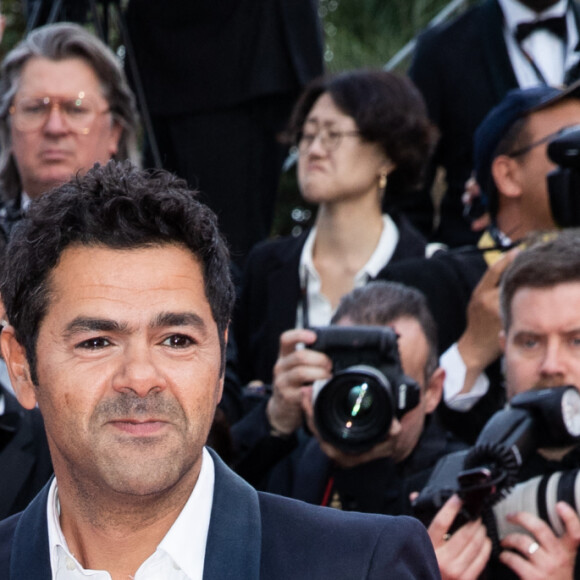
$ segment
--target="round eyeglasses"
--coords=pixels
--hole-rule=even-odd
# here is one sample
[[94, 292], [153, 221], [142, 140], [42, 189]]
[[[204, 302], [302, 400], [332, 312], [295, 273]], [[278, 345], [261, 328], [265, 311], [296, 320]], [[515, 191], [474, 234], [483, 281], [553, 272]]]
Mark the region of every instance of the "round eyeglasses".
[[85, 96], [81, 91], [78, 96], [74, 98], [40, 97], [23, 97], [14, 102], [9, 110], [14, 127], [18, 130], [24, 132], [30, 132], [38, 130], [46, 124], [53, 109], [57, 109], [69, 130], [87, 136], [97, 116], [109, 112], [109, 108], [100, 110], [96, 102]]
[[299, 153], [303, 154], [307, 152], [313, 144], [317, 137], [320, 137], [320, 142], [325, 151], [330, 152], [334, 151], [339, 147], [343, 137], [349, 137], [360, 136], [360, 131], [337, 131], [325, 128], [321, 128], [319, 131], [307, 130], [298, 134], [297, 144]]

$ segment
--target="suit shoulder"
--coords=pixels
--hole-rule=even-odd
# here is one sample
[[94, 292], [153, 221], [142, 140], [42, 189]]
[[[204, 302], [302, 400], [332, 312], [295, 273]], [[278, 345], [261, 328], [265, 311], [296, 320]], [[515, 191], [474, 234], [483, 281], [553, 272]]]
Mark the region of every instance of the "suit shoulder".
[[[313, 579], [381, 578], [386, 577], [409, 578], [438, 578], [438, 569], [433, 551], [424, 527], [418, 520], [404, 516], [397, 517], [353, 512], [344, 512], [330, 508], [315, 506], [298, 501], [265, 493], [259, 493], [262, 518], [263, 553], [268, 555], [263, 562], [264, 577], [273, 577], [272, 561], [277, 563], [276, 577], [280, 579], [304, 576]], [[300, 558], [292, 557], [291, 570], [288, 574], [282, 559], [284, 554], [299, 554]]]
[[306, 231], [298, 236], [284, 236], [263, 241], [257, 244], [250, 252], [248, 257], [248, 261], [261, 261], [273, 257], [285, 256], [288, 251], [302, 247], [309, 232]]
[[459, 41], [473, 39], [474, 32], [480, 28], [485, 14], [482, 5], [478, 5], [469, 9], [465, 12], [454, 19], [427, 29], [421, 33], [418, 39], [418, 49], [423, 46], [441, 45], [442, 44], [450, 46]]

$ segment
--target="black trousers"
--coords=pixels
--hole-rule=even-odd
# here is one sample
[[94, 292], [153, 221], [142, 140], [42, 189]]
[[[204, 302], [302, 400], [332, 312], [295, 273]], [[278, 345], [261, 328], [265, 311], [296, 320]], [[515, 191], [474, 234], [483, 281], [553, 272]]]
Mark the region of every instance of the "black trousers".
[[[277, 141], [277, 136], [285, 126], [294, 102], [295, 95], [277, 95], [258, 99], [227, 109], [175, 116], [151, 116], [164, 168], [174, 172], [200, 191], [201, 199], [217, 213], [221, 230], [228, 242], [234, 262], [241, 267], [249, 250], [255, 243], [268, 237], [271, 228], [280, 173], [288, 149]], [[145, 165], [151, 165], [146, 149]]]

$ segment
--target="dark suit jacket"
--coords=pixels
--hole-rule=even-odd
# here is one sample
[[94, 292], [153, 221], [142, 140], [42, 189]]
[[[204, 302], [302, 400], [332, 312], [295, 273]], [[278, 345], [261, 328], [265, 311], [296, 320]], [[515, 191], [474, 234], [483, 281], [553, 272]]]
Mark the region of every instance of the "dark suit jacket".
[[5, 398], [5, 412], [0, 418], [0, 520], [25, 508], [45, 484], [52, 474], [52, 466], [42, 418], [38, 409], [30, 411], [24, 409], [10, 393], [0, 386], [1, 391]]
[[127, 20], [150, 111], [155, 114], [174, 115], [230, 107], [256, 97], [283, 92], [297, 93], [308, 81], [322, 73], [322, 34], [317, 12], [318, 2], [313, 0], [198, 0], [191, 2], [180, 0], [131, 0], [127, 12]]
[[[214, 455], [216, 471], [214, 496], [205, 557], [204, 580], [250, 580], [341, 579], [427, 579], [440, 577], [432, 546], [422, 525], [417, 520], [345, 513], [325, 508], [316, 508], [303, 503], [257, 492], [232, 472]], [[26, 511], [0, 523], [0, 578], [7, 580], [51, 580], [46, 514], [47, 485]]]
[[[445, 168], [448, 188], [441, 207], [441, 221], [438, 238], [455, 246], [475, 242], [478, 235], [470, 231], [467, 221], [462, 217], [461, 196], [472, 169], [472, 143], [475, 130], [488, 112], [501, 101], [508, 91], [518, 87], [503, 35], [503, 15], [497, 0], [485, 0], [449, 23], [427, 30], [419, 39], [409, 74], [424, 96], [431, 120], [440, 128], [441, 136], [432, 165]], [[410, 213], [424, 223], [430, 220], [428, 191], [424, 191], [421, 200], [415, 199], [416, 209]], [[580, 9], [576, 2], [571, 2], [578, 24]]]
[[265, 490], [318, 505], [322, 503], [326, 487], [332, 476], [334, 484], [333, 493], [338, 492], [343, 510], [392, 515], [412, 515], [412, 510], [409, 496], [411, 492], [422, 491], [437, 461], [443, 456], [468, 447], [443, 429], [436, 416], [428, 415], [423, 432], [415, 448], [407, 458], [396, 464], [389, 458], [382, 458], [348, 469], [340, 469], [324, 454], [315, 438], [306, 435], [297, 449], [273, 468], [264, 485]]
[[[253, 249], [249, 257], [242, 285], [241, 294], [235, 311], [233, 328], [236, 345], [238, 350], [237, 363], [238, 374], [243, 385], [252, 380], [260, 380], [267, 384], [271, 382], [273, 366], [277, 358], [280, 333], [295, 327], [297, 309], [301, 296], [299, 273], [300, 255], [309, 232], [305, 232], [298, 237], [285, 237], [277, 240], [264, 242]], [[402, 217], [392, 216], [399, 229], [400, 238], [389, 263], [413, 257], [425, 256], [425, 239]]]
[[[429, 259], [414, 259], [388, 265], [381, 273], [382, 279], [400, 282], [419, 289], [424, 293], [438, 328], [439, 352], [443, 352], [459, 339], [466, 327], [467, 320], [466, 312], [473, 290], [487, 269], [487, 265], [481, 253], [474, 247], [466, 247], [446, 252], [441, 252]], [[490, 383], [490, 388], [484, 397], [479, 400], [469, 412], [461, 412], [450, 410], [443, 401], [439, 404], [438, 412], [445, 426], [463, 440], [473, 444], [479, 433], [487, 421], [495, 411], [502, 407], [505, 401], [505, 393], [502, 383], [499, 360], [490, 365], [486, 370]]]

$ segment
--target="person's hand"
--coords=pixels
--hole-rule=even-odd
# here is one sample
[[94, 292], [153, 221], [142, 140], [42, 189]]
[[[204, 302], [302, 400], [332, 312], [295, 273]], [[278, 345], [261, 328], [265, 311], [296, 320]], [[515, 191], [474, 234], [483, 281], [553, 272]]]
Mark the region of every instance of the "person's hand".
[[449, 537], [449, 531], [463, 504], [457, 495], [453, 495], [438, 512], [428, 528], [428, 533], [434, 548], [442, 579], [447, 580], [469, 580], [478, 578], [488, 562], [492, 548], [491, 540], [488, 538], [486, 530], [480, 519], [466, 523]]
[[[464, 188], [464, 192], [462, 196], [462, 201], [464, 208], [464, 215], [469, 218], [471, 230], [475, 232], [483, 230], [491, 224], [491, 218], [489, 212], [485, 211], [481, 212], [483, 208], [481, 206], [481, 190], [475, 178], [472, 175], [465, 183]], [[474, 213], [481, 215], [473, 216]]]
[[475, 288], [470, 299], [467, 310], [467, 327], [463, 334], [458, 341], [458, 349], [467, 369], [465, 382], [461, 392], [466, 393], [470, 391], [477, 378], [489, 364], [501, 355], [499, 336], [502, 326], [499, 302], [499, 285], [502, 274], [517, 254], [518, 250], [514, 249], [508, 252], [487, 270]]
[[305, 329], [294, 329], [284, 332], [280, 337], [280, 348], [278, 358], [274, 367], [273, 393], [267, 405], [266, 412], [270, 425], [277, 431], [284, 434], [292, 434], [302, 423], [302, 388], [311, 384], [317, 380], [330, 378], [332, 365], [328, 356], [323, 353], [306, 348], [299, 348], [300, 343], [307, 346], [316, 340], [315, 332]]
[[396, 438], [401, 430], [401, 423], [394, 417], [387, 438], [383, 441], [378, 443], [369, 450], [361, 453], [353, 454], [349, 454], [342, 451], [324, 440], [320, 435], [317, 429], [314, 421], [314, 417], [312, 399], [312, 388], [304, 388], [302, 392], [302, 406], [307, 426], [316, 438], [322, 451], [341, 468], [347, 469], [381, 458], [392, 456], [396, 445]]
[[574, 576], [574, 567], [577, 551], [580, 544], [580, 520], [574, 510], [567, 504], [559, 501], [556, 505], [556, 511], [564, 524], [565, 532], [561, 537], [557, 537], [547, 523], [532, 514], [521, 512], [508, 516], [509, 521], [520, 526], [532, 534], [532, 537], [524, 533], [513, 533], [506, 536], [501, 543], [502, 547], [512, 551], [501, 551], [500, 561], [513, 570], [523, 580], [572, 580]]

